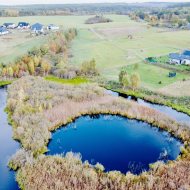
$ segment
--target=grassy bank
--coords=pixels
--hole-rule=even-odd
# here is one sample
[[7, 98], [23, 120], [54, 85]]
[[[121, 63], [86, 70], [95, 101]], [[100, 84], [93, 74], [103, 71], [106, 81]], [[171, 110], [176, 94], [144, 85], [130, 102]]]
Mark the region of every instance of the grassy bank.
[[113, 83], [108, 82], [108, 83], [102, 85], [106, 88], [113, 91], [131, 96], [145, 100], [150, 102], [153, 103], [164, 105], [168, 106], [180, 112], [186, 113], [186, 114], [190, 115], [190, 97], [176, 97], [168, 96], [145, 89], [138, 89], [134, 91], [135, 90], [127, 89], [123, 89], [117, 82]]
[[12, 81], [0, 81], [0, 87], [2, 87], [8, 85], [12, 83]]
[[67, 84], [78, 85], [84, 83], [88, 83], [89, 81], [88, 80], [84, 78], [81, 78], [77, 77], [79, 78], [68, 79], [64, 79], [53, 76], [49, 76], [45, 77], [45, 80], [59, 83], [63, 84]]

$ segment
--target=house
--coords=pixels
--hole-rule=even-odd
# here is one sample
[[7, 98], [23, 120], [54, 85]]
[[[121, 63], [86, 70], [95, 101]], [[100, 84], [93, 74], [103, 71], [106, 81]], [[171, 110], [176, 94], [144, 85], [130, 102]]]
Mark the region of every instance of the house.
[[4, 26], [8, 29], [12, 29], [16, 28], [16, 25], [13, 23], [4, 23], [3, 26]]
[[17, 28], [20, 29], [29, 29], [30, 28], [30, 24], [26, 22], [19, 22]]
[[9, 32], [4, 26], [0, 26], [0, 35], [4, 35], [9, 33]]
[[186, 65], [190, 65], [190, 50], [186, 50], [181, 54], [177, 53], [173, 53], [169, 54], [170, 62], [170, 64]]
[[31, 30], [33, 33], [40, 34], [44, 33], [44, 26], [43, 25], [39, 23], [36, 23], [31, 26]]
[[49, 26], [48, 24], [47, 30], [59, 30], [59, 26], [53, 25], [55, 24], [50, 24]]

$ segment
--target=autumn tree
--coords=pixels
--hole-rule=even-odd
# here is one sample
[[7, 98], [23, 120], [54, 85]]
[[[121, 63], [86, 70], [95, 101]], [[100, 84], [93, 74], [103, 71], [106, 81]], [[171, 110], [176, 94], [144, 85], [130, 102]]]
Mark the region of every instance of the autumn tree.
[[140, 77], [138, 73], [133, 73], [130, 78], [131, 84], [131, 86], [133, 90], [139, 87], [140, 85]]
[[41, 68], [44, 75], [47, 75], [51, 69], [51, 65], [47, 60], [43, 59], [41, 62]]
[[2, 76], [6, 77], [7, 73], [7, 68], [5, 66], [2, 70]]
[[130, 82], [128, 74], [125, 74], [122, 78], [122, 84], [123, 88], [126, 88], [130, 86]]
[[63, 59], [59, 59], [56, 65], [56, 68], [59, 69], [64, 69], [66, 65], [66, 64]]
[[35, 67], [38, 67], [40, 63], [40, 59], [42, 59], [38, 56], [34, 56], [33, 60]]
[[33, 60], [31, 60], [28, 64], [28, 70], [30, 74], [30, 75], [34, 75], [35, 71], [35, 68]]
[[13, 68], [12, 67], [8, 67], [7, 72], [8, 70], [8, 75], [9, 77], [13, 77], [14, 72], [13, 74]]
[[126, 75], [127, 75], [127, 71], [125, 70], [121, 70], [119, 74], [119, 81], [121, 85], [123, 81], [123, 76]]
[[82, 63], [81, 70], [81, 75], [90, 76], [94, 76], [99, 75], [99, 73], [96, 67], [96, 63], [95, 59], [90, 60], [92, 61], [87, 61]]

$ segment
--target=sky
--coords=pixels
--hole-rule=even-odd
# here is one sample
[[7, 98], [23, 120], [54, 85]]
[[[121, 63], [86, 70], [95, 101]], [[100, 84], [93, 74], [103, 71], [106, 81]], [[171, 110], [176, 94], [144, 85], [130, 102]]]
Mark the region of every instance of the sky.
[[190, 0], [0, 0], [0, 5], [11, 5], [28, 4], [56, 4], [79, 3], [113, 3], [124, 2], [128, 3], [145, 2], [163, 2], [190, 2]]

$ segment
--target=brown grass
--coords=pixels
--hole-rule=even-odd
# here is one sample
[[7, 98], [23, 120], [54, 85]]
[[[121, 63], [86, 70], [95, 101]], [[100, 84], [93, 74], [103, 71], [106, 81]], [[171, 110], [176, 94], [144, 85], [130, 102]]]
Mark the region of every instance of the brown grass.
[[91, 166], [88, 162], [82, 163], [79, 155], [75, 155], [72, 153], [67, 153], [65, 157], [57, 156], [50, 156], [42, 157], [32, 164], [27, 164], [18, 171], [17, 179], [19, 182], [20, 186], [27, 190], [49, 190], [47, 189], [56, 190], [122, 190], [176, 190], [178, 189], [189, 190], [190, 186], [190, 161], [183, 161], [173, 162], [167, 165], [160, 162], [156, 163], [153, 169], [149, 172], [145, 172], [138, 176], [128, 173], [126, 175], [119, 173], [121, 172], [114, 171], [107, 173], [103, 173], [101, 165]]
[[130, 35], [134, 35], [134, 36], [138, 35], [143, 31], [145, 30], [145, 27], [139, 26], [130, 26], [130, 25], [126, 27], [120, 27], [106, 28], [96, 29], [96, 32], [108, 38], [117, 37], [124, 37]]
[[158, 90], [158, 92], [163, 94], [165, 95], [179, 97], [186, 96], [190, 96], [190, 80], [186, 80], [188, 81], [179, 81], [167, 86], [168, 87], [164, 87]]

